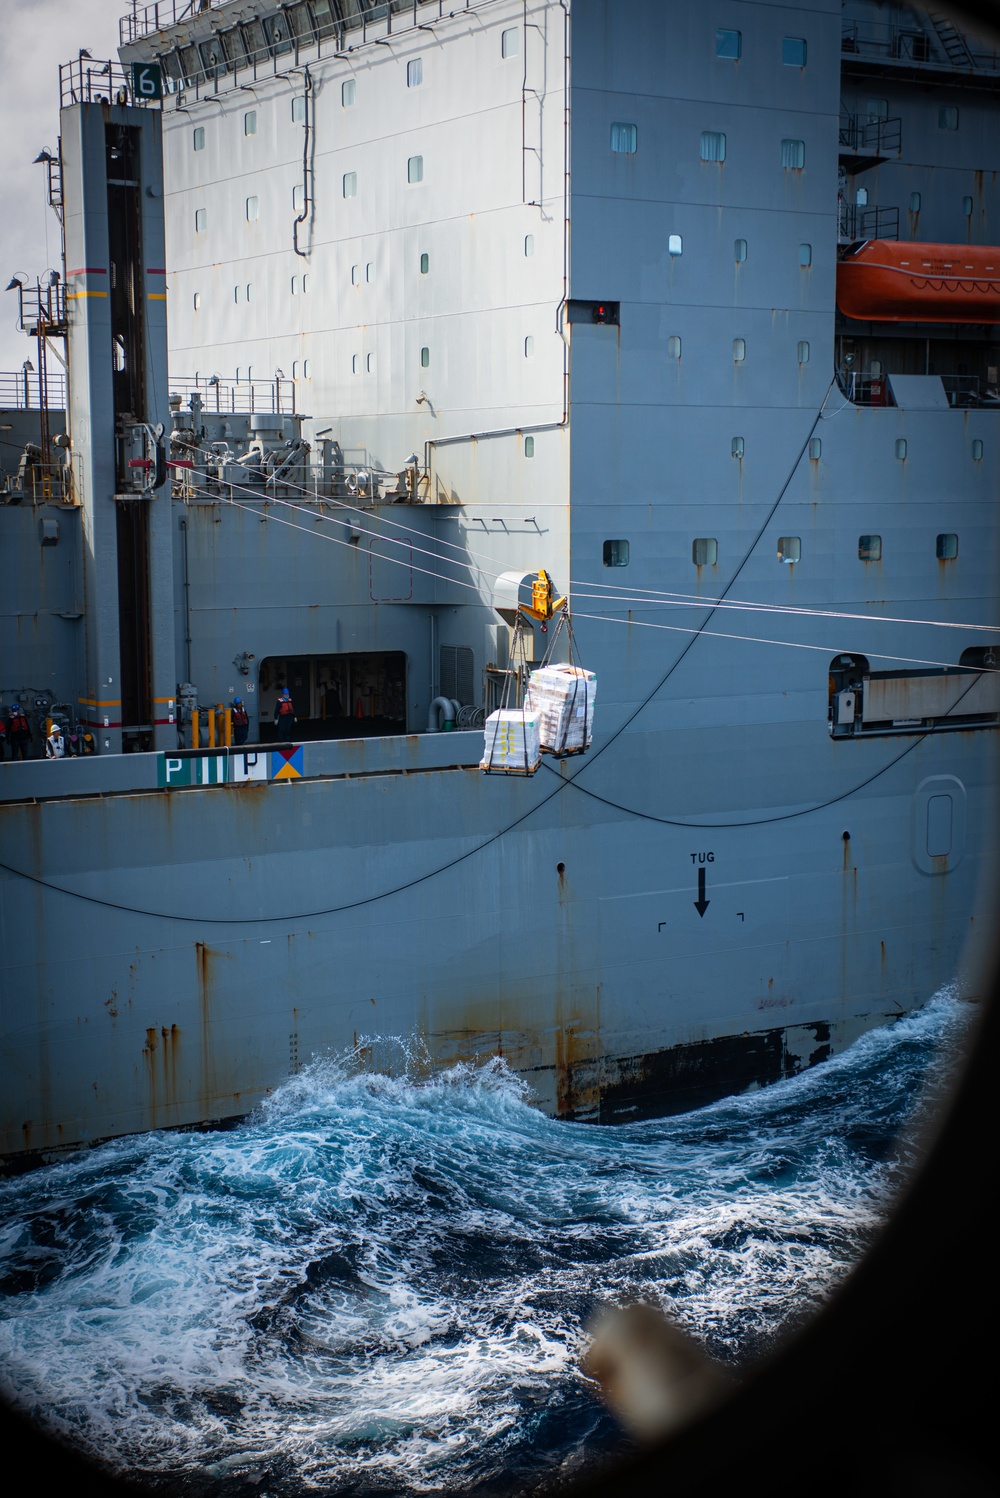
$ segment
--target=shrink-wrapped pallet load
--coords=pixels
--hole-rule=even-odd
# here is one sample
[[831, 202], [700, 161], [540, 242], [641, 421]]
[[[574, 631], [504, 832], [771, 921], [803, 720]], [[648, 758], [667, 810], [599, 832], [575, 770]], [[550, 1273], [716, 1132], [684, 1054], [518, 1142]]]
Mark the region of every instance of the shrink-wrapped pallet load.
[[596, 695], [596, 675], [586, 669], [567, 664], [546, 665], [531, 674], [528, 702], [531, 711], [538, 715], [540, 749], [555, 754], [581, 752], [589, 748], [592, 736], [594, 707]]
[[537, 715], [526, 708], [495, 711], [487, 719], [485, 725], [485, 740], [484, 757], [480, 765], [483, 770], [509, 773], [532, 774], [540, 767], [540, 747]]

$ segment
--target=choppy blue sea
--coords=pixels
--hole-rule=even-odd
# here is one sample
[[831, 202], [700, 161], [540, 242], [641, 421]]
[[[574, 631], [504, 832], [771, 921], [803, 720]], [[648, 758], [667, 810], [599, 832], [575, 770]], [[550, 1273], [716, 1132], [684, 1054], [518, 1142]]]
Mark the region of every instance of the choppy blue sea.
[[922, 1011], [866, 1036], [847, 1053], [796, 1079], [667, 1120], [610, 1128], [552, 1122], [530, 1107], [524, 1087], [499, 1064], [455, 1069], [430, 1082], [358, 1073], [349, 1060], [314, 1063], [242, 1126], [226, 1132], [135, 1136], [0, 1185], [0, 1392], [111, 1467], [140, 1475], [170, 1494], [272, 1495], [470, 1492], [502, 1496], [552, 1484], [623, 1447], [624, 1438], [577, 1369], [589, 1319], [604, 1302], [654, 1298], [715, 1353], [738, 1367], [829, 1294], [870, 1240], [914, 1154], [913, 1135], [943, 1088], [948, 1059], [967, 1022], [968, 1007], [943, 994]]

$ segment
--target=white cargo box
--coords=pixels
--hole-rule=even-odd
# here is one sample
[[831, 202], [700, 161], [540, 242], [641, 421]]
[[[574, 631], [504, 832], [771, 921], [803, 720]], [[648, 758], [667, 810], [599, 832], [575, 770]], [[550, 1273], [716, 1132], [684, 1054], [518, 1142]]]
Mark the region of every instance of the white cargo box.
[[595, 674], [583, 668], [562, 664], [543, 667], [531, 674], [528, 701], [531, 710], [538, 714], [540, 747], [544, 751], [555, 753], [581, 752], [589, 748], [592, 737], [597, 684]]
[[480, 765], [483, 770], [525, 774], [534, 773], [540, 766], [540, 747], [537, 715], [526, 708], [495, 711], [487, 719], [485, 725], [485, 740], [484, 757]]

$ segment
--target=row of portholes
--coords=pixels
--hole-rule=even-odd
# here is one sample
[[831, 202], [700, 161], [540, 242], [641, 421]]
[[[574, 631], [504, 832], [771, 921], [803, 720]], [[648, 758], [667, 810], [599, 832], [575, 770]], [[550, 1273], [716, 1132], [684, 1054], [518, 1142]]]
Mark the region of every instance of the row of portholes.
[[[731, 443], [731, 455], [737, 459], [743, 459], [745, 452], [745, 439], [741, 436], [734, 436]], [[808, 457], [812, 460], [818, 460], [822, 454], [822, 438], [810, 438], [808, 445]], [[976, 438], [971, 441], [971, 458], [977, 462], [982, 460], [984, 453], [984, 443], [982, 439]], [[894, 448], [896, 459], [905, 460], [908, 452], [907, 438], [896, 439]]]
[[[603, 544], [603, 566], [608, 567], [623, 567], [629, 565], [630, 549], [628, 540], [623, 538], [605, 540]], [[718, 560], [718, 538], [700, 537], [692, 541], [692, 563], [697, 566], [715, 566]], [[801, 561], [802, 549], [801, 537], [796, 536], [779, 536], [777, 542], [777, 559], [780, 563], [793, 564]], [[880, 561], [882, 557], [882, 538], [878, 535], [861, 535], [858, 540], [858, 556], [861, 561]], [[941, 533], [936, 536], [935, 553], [938, 560], [954, 560], [958, 554], [958, 535], [954, 533]]]
[[[667, 236], [667, 250], [669, 255], [676, 258], [683, 254], [683, 238], [681, 234], [674, 233]], [[811, 243], [802, 242], [798, 248], [798, 263], [801, 268], [811, 267], [813, 253]], [[748, 241], [744, 238], [737, 238], [734, 242], [734, 261], [740, 265], [748, 259]]]
[[[741, 337], [733, 338], [732, 347], [732, 362], [739, 364], [745, 362], [747, 354], [747, 344], [745, 339]], [[666, 346], [668, 358], [679, 361], [682, 355], [682, 338], [678, 335], [669, 335]], [[810, 343], [805, 340], [799, 340], [796, 347], [798, 365], [803, 365], [810, 361]]]

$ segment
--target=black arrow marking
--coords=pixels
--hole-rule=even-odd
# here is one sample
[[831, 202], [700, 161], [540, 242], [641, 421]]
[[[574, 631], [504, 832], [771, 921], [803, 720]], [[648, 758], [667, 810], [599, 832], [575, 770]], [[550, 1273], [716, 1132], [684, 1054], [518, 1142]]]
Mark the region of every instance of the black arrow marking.
[[706, 878], [706, 871], [703, 867], [698, 870], [698, 898], [694, 903], [700, 917], [703, 917], [710, 901], [705, 898]]

